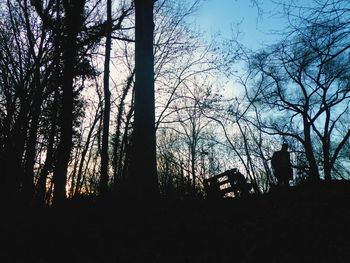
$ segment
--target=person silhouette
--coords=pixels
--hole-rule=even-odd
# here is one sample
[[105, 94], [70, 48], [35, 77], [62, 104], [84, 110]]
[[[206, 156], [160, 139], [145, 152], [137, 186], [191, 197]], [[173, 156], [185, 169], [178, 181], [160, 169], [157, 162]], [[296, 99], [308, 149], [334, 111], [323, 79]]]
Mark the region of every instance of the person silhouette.
[[277, 151], [274, 152], [271, 160], [271, 164], [273, 169], [274, 175], [277, 180], [277, 185], [280, 187], [289, 186], [289, 181], [293, 179], [293, 173], [290, 158], [290, 154], [288, 151], [288, 144], [283, 142], [281, 150]]

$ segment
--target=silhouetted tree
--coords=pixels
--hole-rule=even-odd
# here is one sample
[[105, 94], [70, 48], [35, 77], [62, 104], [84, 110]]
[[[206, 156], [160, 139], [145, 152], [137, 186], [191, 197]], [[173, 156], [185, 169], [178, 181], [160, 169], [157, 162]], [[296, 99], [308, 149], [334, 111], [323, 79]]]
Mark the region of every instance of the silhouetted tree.
[[110, 57], [112, 42], [112, 31], [116, 29], [120, 29], [122, 23], [125, 17], [127, 17], [132, 9], [132, 5], [128, 8], [122, 7], [121, 15], [120, 15], [115, 26], [113, 25], [112, 14], [112, 4], [111, 0], [107, 0], [107, 9], [106, 32], [105, 54], [104, 73], [104, 98], [103, 121], [103, 133], [102, 137], [101, 160], [101, 164], [100, 193], [103, 195], [107, 193], [108, 189], [108, 181], [109, 177], [108, 173], [109, 163], [109, 153], [108, 155], [109, 147], [109, 138], [110, 112], [111, 108], [110, 95], [109, 83], [110, 73]]
[[303, 146], [308, 163], [310, 176], [316, 180], [320, 178], [319, 166], [321, 164], [325, 179], [328, 181], [332, 179], [331, 172], [340, 152], [350, 137], [350, 129], [341, 134], [337, 129], [340, 121], [348, 115], [348, 105], [350, 97], [349, 80], [349, 62], [344, 53], [335, 58], [329, 59], [341, 47], [344, 40], [335, 32], [327, 27], [325, 28], [312, 24], [305, 31], [276, 45], [268, 52], [266, 51], [256, 54], [252, 67], [258, 75], [254, 101], [270, 112], [276, 109], [276, 117], [264, 123], [263, 128], [271, 134], [278, 134], [292, 138], [297, 141]]
[[103, 196], [107, 193], [108, 187], [107, 185], [108, 181], [109, 153], [108, 155], [109, 135], [110, 109], [110, 98], [109, 81], [110, 61], [111, 45], [112, 39], [111, 40], [112, 31], [112, 0], [107, 0], [107, 4], [106, 37], [105, 49], [104, 78], [104, 93], [103, 126], [102, 146], [101, 153], [101, 163], [100, 192]]
[[73, 111], [74, 101], [73, 82], [75, 67], [77, 60], [77, 38], [83, 22], [83, 14], [85, 2], [84, 0], [77, 0], [79, 1], [70, 2], [66, 1], [63, 5], [65, 14], [64, 29], [65, 34], [63, 40], [63, 66], [62, 79], [63, 77], [62, 86], [62, 105], [60, 119], [61, 132], [59, 145], [58, 146], [58, 158], [56, 163], [53, 177], [54, 183], [54, 193], [53, 200], [54, 204], [60, 204], [66, 197], [66, 192], [67, 170], [71, 152], [73, 132]]
[[155, 122], [154, 84], [154, 73], [153, 40], [153, 8], [154, 0], [135, 0], [135, 11], [136, 15], [135, 22], [135, 108], [133, 138], [133, 148], [130, 166], [131, 171], [130, 186], [137, 198], [157, 198], [159, 194], [156, 161], [156, 145]]

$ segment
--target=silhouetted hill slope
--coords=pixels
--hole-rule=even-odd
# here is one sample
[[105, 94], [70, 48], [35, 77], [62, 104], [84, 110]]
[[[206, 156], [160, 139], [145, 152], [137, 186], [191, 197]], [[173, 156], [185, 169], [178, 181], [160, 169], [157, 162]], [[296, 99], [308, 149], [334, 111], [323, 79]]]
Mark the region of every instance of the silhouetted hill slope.
[[65, 208], [40, 210], [36, 209], [13, 209], [2, 216], [1, 235], [0, 262], [217, 262], [350, 262], [350, 186], [346, 183], [334, 183], [330, 188], [322, 185], [297, 187], [286, 191], [277, 191], [261, 196], [252, 196], [244, 200], [198, 201], [162, 201], [155, 205], [143, 204], [127, 204], [121, 201], [105, 202], [94, 200], [70, 202]]

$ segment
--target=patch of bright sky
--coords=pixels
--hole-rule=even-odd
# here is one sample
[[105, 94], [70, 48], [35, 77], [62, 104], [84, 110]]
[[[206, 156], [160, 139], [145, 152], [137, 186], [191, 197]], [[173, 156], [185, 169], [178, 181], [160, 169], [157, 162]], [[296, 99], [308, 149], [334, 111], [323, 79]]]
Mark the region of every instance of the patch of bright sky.
[[239, 40], [242, 44], [250, 49], [256, 50], [261, 48], [265, 45], [274, 43], [279, 40], [277, 32], [283, 30], [287, 24], [286, 18], [281, 15], [281, 5], [278, 5], [271, 0], [259, 0], [259, 9], [249, 0], [205, 0], [200, 9], [196, 18], [196, 21], [200, 28], [206, 32], [206, 37], [210, 37], [219, 34], [224, 38], [229, 38], [238, 31], [240, 32], [239, 36]]
[[[215, 40], [219, 36], [221, 40], [236, 38], [242, 45], [249, 49], [256, 51], [274, 43], [278, 42], [281, 37], [280, 33], [287, 25], [287, 19], [281, 15], [282, 11], [282, 6], [275, 3], [271, 0], [258, 0], [258, 6], [254, 5], [251, 0], [204, 0], [195, 17], [195, 22], [204, 33], [204, 38], [209, 41], [214, 38]], [[234, 76], [231, 80], [225, 83], [217, 82], [223, 95], [228, 98], [237, 97], [244, 95], [240, 85], [236, 85]], [[238, 72], [245, 66], [238, 61], [235, 70]], [[237, 37], [237, 32], [239, 33]]]

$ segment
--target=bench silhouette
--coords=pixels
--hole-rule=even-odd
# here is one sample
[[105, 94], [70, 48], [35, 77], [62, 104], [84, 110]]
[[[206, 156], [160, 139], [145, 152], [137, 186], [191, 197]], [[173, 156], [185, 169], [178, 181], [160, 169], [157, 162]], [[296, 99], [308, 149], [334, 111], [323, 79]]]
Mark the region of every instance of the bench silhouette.
[[211, 177], [204, 180], [204, 185], [206, 193], [208, 198], [214, 198], [219, 199], [224, 197], [228, 193], [233, 193], [235, 197], [242, 197], [248, 194], [252, 186], [250, 183], [247, 183], [246, 178], [241, 174], [237, 168], [233, 168], [235, 169], [228, 170], [220, 174]]

